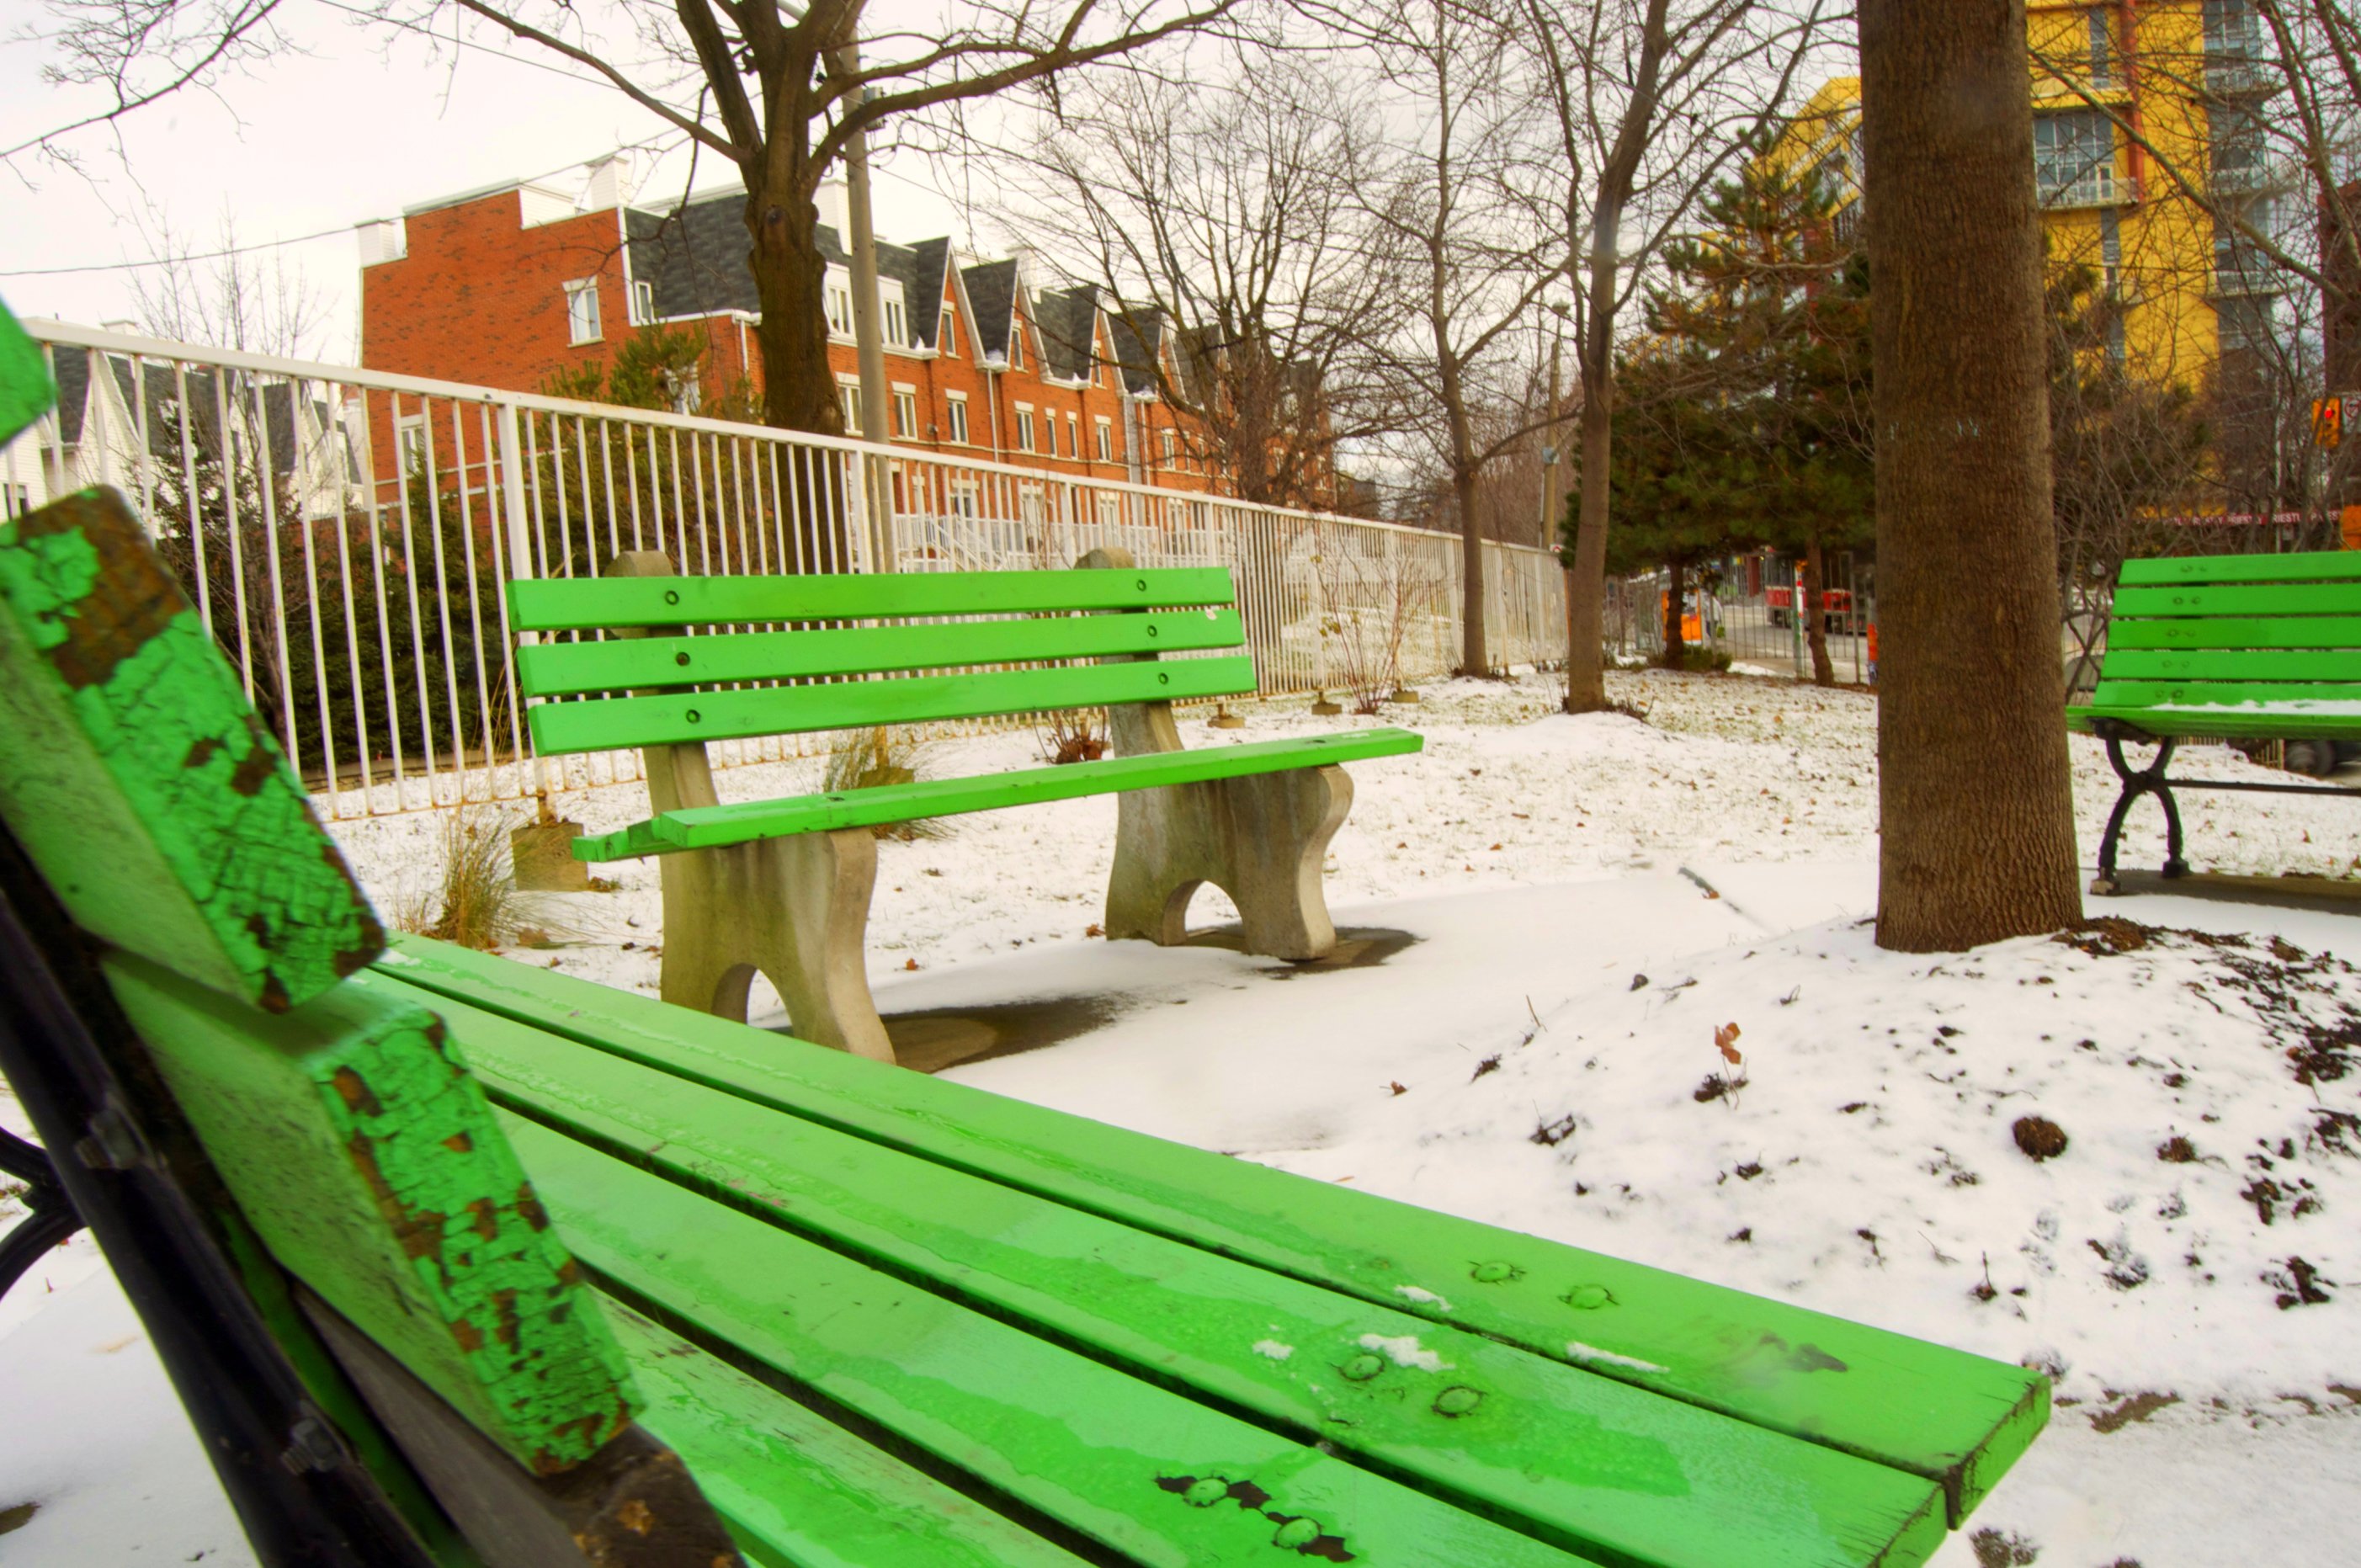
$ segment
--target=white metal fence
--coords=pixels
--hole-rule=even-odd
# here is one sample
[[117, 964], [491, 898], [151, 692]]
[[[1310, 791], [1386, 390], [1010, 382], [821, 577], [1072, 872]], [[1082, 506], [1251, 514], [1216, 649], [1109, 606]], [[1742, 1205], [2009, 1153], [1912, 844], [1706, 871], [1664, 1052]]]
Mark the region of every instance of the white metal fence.
[[[638, 778], [635, 754], [536, 759], [515, 688], [505, 584], [518, 577], [594, 576], [620, 549], [661, 549], [686, 574], [1062, 568], [1096, 545], [1121, 545], [1148, 565], [1216, 565], [1230, 568], [1264, 696], [1323, 689], [1362, 698], [1445, 674], [1457, 663], [1461, 600], [1457, 542], [1433, 532], [944, 455], [209, 348], [34, 321], [62, 395], [59, 409], [0, 454], [0, 500], [8, 513], [93, 482], [123, 490], [329, 817], [386, 814]], [[1528, 546], [1487, 545], [1487, 631], [1496, 661], [1554, 662], [1565, 651], [1562, 577], [1553, 555]], [[712, 748], [723, 766], [822, 751], [830, 736], [723, 742]]]

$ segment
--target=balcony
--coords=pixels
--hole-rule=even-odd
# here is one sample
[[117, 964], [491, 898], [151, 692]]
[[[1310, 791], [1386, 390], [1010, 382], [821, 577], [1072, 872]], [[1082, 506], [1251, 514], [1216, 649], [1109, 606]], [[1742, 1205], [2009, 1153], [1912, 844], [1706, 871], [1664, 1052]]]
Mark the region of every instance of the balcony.
[[2285, 86], [2279, 71], [2265, 60], [2236, 54], [2209, 55], [2205, 62], [2204, 83], [2207, 93], [2227, 99], [2250, 99], [2272, 96]]
[[2118, 184], [2114, 168], [2103, 165], [2083, 171], [2071, 181], [2062, 184], [2043, 183], [2040, 193], [2042, 208], [2047, 211], [2054, 211], [2118, 205], [2130, 200], [2129, 186]]

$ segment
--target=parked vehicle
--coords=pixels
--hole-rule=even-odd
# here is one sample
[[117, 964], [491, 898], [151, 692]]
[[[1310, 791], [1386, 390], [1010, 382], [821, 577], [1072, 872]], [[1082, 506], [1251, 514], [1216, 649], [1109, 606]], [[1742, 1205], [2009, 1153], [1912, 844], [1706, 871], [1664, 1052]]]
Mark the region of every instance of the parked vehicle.
[[[1833, 632], [1845, 630], [1844, 619], [1852, 611], [1852, 595], [1849, 589], [1828, 588], [1822, 591], [1820, 606], [1824, 630]], [[1770, 620], [1773, 626], [1785, 627], [1794, 624], [1796, 590], [1794, 587], [1771, 587], [1763, 591]]]

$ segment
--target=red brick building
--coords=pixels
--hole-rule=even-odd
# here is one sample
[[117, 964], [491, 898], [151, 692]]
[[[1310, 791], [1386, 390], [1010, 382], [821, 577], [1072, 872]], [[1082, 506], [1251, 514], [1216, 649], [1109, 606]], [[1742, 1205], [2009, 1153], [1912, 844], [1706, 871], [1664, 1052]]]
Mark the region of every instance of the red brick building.
[[[761, 385], [755, 288], [746, 264], [742, 194], [705, 194], [661, 212], [631, 204], [620, 157], [594, 164], [579, 198], [548, 183], [521, 182], [469, 192], [407, 208], [400, 219], [362, 225], [361, 363], [366, 368], [526, 391], [540, 390], [552, 376], [606, 362], [639, 326], [658, 325], [699, 333], [708, 345], [697, 382], [707, 389]], [[1134, 334], [1103, 308], [1093, 288], [1045, 289], [1025, 254], [988, 261], [961, 257], [941, 237], [906, 245], [878, 243], [890, 439], [917, 450], [1038, 468], [1061, 477], [1126, 481], [1201, 494], [1225, 490], [1191, 422], [1158, 397], [1148, 355], [1173, 363], [1166, 334]], [[841, 187], [824, 190], [818, 238], [829, 263], [829, 358], [856, 431], [860, 395]], [[471, 433], [420, 432], [413, 416], [399, 433], [375, 432], [380, 450], [412, 454], [426, 440], [443, 455], [459, 439], [478, 460]], [[681, 389], [682, 406], [695, 406], [698, 384]]]

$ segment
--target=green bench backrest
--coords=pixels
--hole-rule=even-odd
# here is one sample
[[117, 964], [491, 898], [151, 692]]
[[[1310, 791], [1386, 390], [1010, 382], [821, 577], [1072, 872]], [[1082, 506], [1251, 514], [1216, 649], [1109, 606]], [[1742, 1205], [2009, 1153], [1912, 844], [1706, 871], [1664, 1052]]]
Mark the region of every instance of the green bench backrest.
[[1228, 572], [1223, 567], [815, 576], [674, 576], [516, 581], [509, 587], [512, 624], [524, 632], [654, 631], [631, 639], [538, 642], [517, 650], [521, 687], [541, 701], [528, 716], [536, 749], [546, 754], [1236, 694], [1255, 689], [1253, 661], [1245, 654], [1165, 662], [1136, 656], [1242, 648], [1246, 639]]
[[2277, 705], [2310, 702], [2348, 702], [2361, 696], [2361, 551], [2186, 557], [2126, 562], [2122, 571], [2093, 704], [2100, 707]]
[[114, 994], [254, 1233], [285, 1267], [522, 1466], [545, 1475], [580, 1464], [629, 1424], [635, 1403], [621, 1355], [476, 1083], [425, 1007], [390, 1001], [346, 980], [383, 952], [382, 928], [236, 678], [118, 493], [93, 489], [0, 525], [0, 817], [77, 926], [109, 944], [103, 966]]

